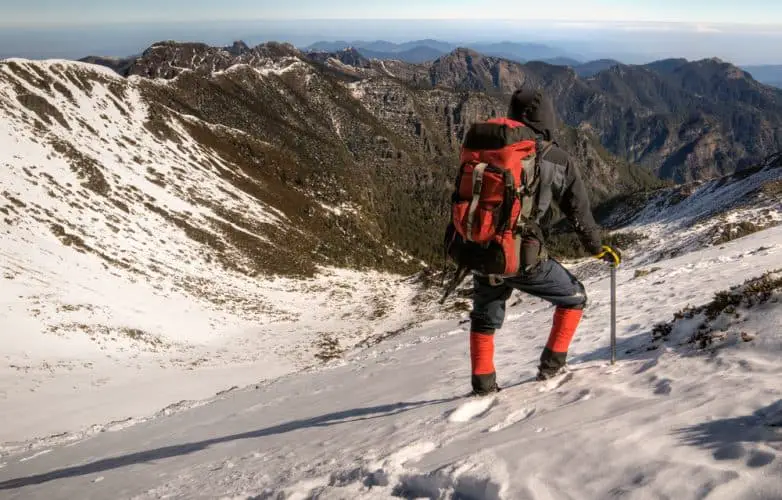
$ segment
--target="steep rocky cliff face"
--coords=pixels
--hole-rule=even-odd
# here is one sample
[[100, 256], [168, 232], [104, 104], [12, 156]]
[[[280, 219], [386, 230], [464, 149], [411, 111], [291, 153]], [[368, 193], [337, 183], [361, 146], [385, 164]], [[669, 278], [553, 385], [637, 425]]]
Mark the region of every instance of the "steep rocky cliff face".
[[427, 65], [431, 84], [493, 92], [506, 96], [522, 85], [544, 88], [553, 96], [560, 116], [570, 126], [591, 128], [610, 152], [630, 162], [645, 166], [661, 177], [679, 182], [723, 175], [757, 163], [782, 148], [782, 91], [759, 83], [748, 74], [735, 66], [716, 59], [690, 62], [678, 59], [661, 61], [643, 66], [613, 65], [588, 77], [579, 77], [575, 69], [537, 62], [520, 64], [459, 49]]

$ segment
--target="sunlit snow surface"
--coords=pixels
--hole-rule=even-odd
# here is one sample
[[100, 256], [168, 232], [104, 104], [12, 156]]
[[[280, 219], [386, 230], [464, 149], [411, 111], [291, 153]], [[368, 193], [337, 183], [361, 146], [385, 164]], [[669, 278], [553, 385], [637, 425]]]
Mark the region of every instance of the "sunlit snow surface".
[[[439, 320], [435, 304], [424, 318], [410, 308], [419, 290], [410, 279], [326, 268], [314, 280], [248, 279], [204, 260], [198, 245], [144, 204], [154, 204], [208, 230], [211, 205], [236, 205], [273, 225], [285, 217], [220, 181], [220, 157], [192, 140], [176, 122], [185, 151], [143, 130], [144, 105], [128, 82], [118, 110], [108, 86], [119, 77], [86, 65], [108, 84], [94, 84], [89, 96], [67, 77], [59, 79], [74, 98], [7, 83], [13, 76], [0, 64], [0, 128], [1, 206], [0, 357], [0, 443], [0, 498], [481, 498], [492, 499], [655, 498], [782, 499], [782, 345], [780, 291], [753, 307], [740, 306], [712, 322], [721, 337], [705, 349], [687, 342], [699, 327], [699, 316], [676, 321], [666, 342], [652, 341], [652, 330], [688, 306], [706, 305], [716, 293], [782, 266], [782, 226], [712, 246], [713, 229], [726, 221], [780, 219], [780, 197], [757, 198], [750, 207], [739, 203], [756, 187], [781, 176], [775, 168], [727, 185], [705, 184], [674, 207], [667, 198], [629, 220], [625, 230], [648, 236], [629, 252], [618, 274], [618, 365], [608, 366], [609, 306], [608, 270], [596, 262], [567, 263], [584, 278], [590, 300], [571, 350], [569, 379], [543, 384], [529, 383], [550, 327], [552, 307], [537, 299], [513, 295], [504, 328], [496, 334], [498, 381], [505, 388], [498, 396], [475, 400], [464, 397], [470, 388], [466, 314]], [[53, 135], [94, 159], [112, 194], [109, 198], [89, 188], [52, 144]], [[54, 121], [37, 135], [28, 108], [18, 105], [18, 92], [38, 93], [57, 106], [70, 129]], [[230, 300], [221, 308], [185, 282], [194, 279], [228, 298], [257, 302], [254, 315]], [[349, 348], [374, 333], [402, 332], [371, 347]], [[54, 71], [66, 62], [35, 63], [39, 71]], [[323, 364], [316, 355], [335, 348], [336, 360]], [[161, 187], [149, 168], [171, 180]], [[127, 212], [110, 200], [121, 199]]]

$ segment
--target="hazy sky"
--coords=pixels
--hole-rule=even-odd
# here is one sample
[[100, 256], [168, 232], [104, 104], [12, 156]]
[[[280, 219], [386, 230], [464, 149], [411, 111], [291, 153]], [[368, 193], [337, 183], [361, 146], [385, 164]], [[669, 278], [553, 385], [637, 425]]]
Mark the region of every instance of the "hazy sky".
[[493, 18], [498, 19], [538, 18], [575, 21], [673, 21], [695, 23], [771, 23], [782, 24], [782, 2], [775, 0], [558, 0], [527, 4], [514, 0], [293, 0], [231, 0], [227, 2], [212, 0], [0, 0], [0, 23], [7, 25], [74, 24], [113, 22], [152, 21], [170, 22], [174, 21], [320, 18], [447, 19]]
[[87, 55], [127, 56], [137, 54], [159, 40], [197, 41], [219, 46], [240, 39], [252, 45], [271, 40], [287, 42], [303, 47], [319, 40], [387, 40], [397, 42], [433, 38], [455, 43], [512, 41], [545, 43], [567, 51], [566, 55], [583, 60], [609, 57], [633, 64], [669, 57], [701, 58], [718, 57], [739, 64], [782, 63], [782, 0], [546, 0], [535, 10], [516, 0], [175, 0], [0, 0], [0, 57], [77, 58]]

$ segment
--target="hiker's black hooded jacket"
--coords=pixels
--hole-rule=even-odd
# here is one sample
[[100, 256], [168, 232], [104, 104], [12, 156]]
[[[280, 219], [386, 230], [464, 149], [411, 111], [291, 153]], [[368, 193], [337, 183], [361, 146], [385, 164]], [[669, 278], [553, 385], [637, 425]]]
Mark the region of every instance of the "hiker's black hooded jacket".
[[544, 154], [540, 162], [539, 183], [537, 198], [536, 223], [541, 224], [551, 208], [551, 202], [555, 201], [574, 226], [577, 234], [586, 250], [594, 255], [601, 251], [601, 239], [600, 228], [596, 223], [592, 214], [587, 192], [581, 177], [581, 173], [569, 154], [556, 144], [553, 133], [556, 128], [556, 117], [552, 101], [540, 91], [518, 90], [512, 97], [508, 113], [508, 117], [526, 124], [542, 136], [543, 140], [552, 143], [552, 147]]

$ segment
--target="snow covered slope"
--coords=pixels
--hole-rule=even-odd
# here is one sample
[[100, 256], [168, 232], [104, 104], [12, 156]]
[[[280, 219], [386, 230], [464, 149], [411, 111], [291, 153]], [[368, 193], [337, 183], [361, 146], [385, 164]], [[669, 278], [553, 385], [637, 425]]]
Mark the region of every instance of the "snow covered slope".
[[[508, 322], [497, 335], [498, 378], [505, 389], [497, 396], [475, 400], [464, 397], [470, 388], [467, 325], [459, 321], [435, 321], [348, 357], [347, 362], [226, 393], [190, 410], [164, 415], [131, 426], [115, 425], [98, 434], [63, 436], [7, 448], [0, 462], [0, 489], [4, 498], [235, 498], [338, 499], [371, 498], [592, 499], [597, 498], [782, 499], [782, 362], [782, 282], [779, 271], [766, 276], [765, 284], [747, 285], [713, 301], [715, 293], [782, 267], [782, 227], [775, 227], [727, 243], [658, 262], [653, 272], [629, 264], [618, 271], [619, 363], [607, 365], [609, 296], [607, 272], [585, 282], [591, 300], [571, 351], [571, 379], [543, 385], [528, 382], [547, 336], [552, 308], [541, 301], [526, 298], [508, 308]], [[721, 332], [701, 347], [702, 332]]]
[[631, 195], [621, 200], [610, 213], [603, 218], [603, 223], [609, 227], [618, 228], [618, 233], [636, 233], [660, 244], [644, 245], [648, 251], [643, 256], [635, 255], [639, 262], [651, 263], [661, 259], [682, 254], [706, 246], [717, 245], [759, 230], [777, 225], [782, 222], [782, 154], [771, 157], [762, 165], [712, 180], [686, 184], [653, 192]]
[[[465, 317], [432, 306], [437, 290], [423, 290], [419, 278], [317, 265], [318, 249], [294, 252], [328, 234], [377, 233], [376, 221], [349, 222], [363, 211], [355, 199], [339, 203], [299, 190], [276, 191], [264, 166], [241, 159], [270, 158], [268, 165], [302, 174], [280, 159], [280, 147], [292, 134], [258, 118], [269, 110], [288, 128], [312, 115], [312, 107], [344, 99], [347, 91], [296, 61], [256, 68], [240, 65], [211, 76], [178, 70], [175, 81], [126, 80], [98, 67], [61, 61], [35, 62], [13, 60], [0, 63], [0, 411], [0, 498], [214, 497], [307, 498], [604, 498], [614, 496], [690, 498], [780, 498], [780, 322], [778, 273], [742, 286], [745, 280], [782, 267], [782, 228], [765, 229], [738, 240], [728, 221], [747, 234], [780, 221], [780, 161], [729, 178], [654, 194], [614, 221], [643, 237], [629, 252], [619, 275], [620, 365], [607, 368], [608, 294], [605, 268], [598, 262], [573, 263], [571, 268], [587, 278], [590, 306], [573, 348], [574, 377], [559, 388], [522, 384], [532, 373], [550, 324], [551, 307], [528, 297], [513, 297], [506, 327], [498, 335], [498, 364], [505, 391], [495, 398], [465, 401], [469, 377]], [[301, 143], [301, 156], [349, 161], [341, 136], [359, 156], [377, 156], [369, 144], [389, 147], [380, 125], [361, 136], [364, 112], [347, 107], [312, 124], [334, 133], [331, 143]], [[235, 99], [204, 91], [215, 87], [241, 90], [261, 100], [220, 115]], [[390, 148], [379, 171], [392, 184], [390, 167], [406, 160]], [[182, 112], [201, 105], [210, 117], [253, 130], [215, 124]], [[347, 237], [332, 253], [365, 250]], [[365, 86], [354, 87], [364, 100], [372, 97]], [[737, 285], [744, 287], [714, 298], [714, 293]], [[406, 255], [389, 247], [388, 254], [404, 261]], [[176, 85], [192, 85], [192, 92], [182, 95]], [[267, 272], [287, 266], [287, 277]]]
[[[418, 320], [412, 299], [418, 286], [400, 283], [401, 277], [383, 272], [356, 272], [315, 265], [318, 257], [308, 253], [307, 246], [318, 242], [297, 219], [277, 206], [285, 196], [258, 172], [225, 158], [223, 150], [203, 138], [223, 137], [239, 149], [252, 146], [257, 156], [276, 152], [243, 132], [170, 111], [161, 119], [162, 107], [147, 97], [143, 88], [167, 83], [123, 78], [103, 67], [65, 61], [0, 61], [0, 361], [0, 414], [4, 415], [0, 441], [25, 439], [133, 416], [143, 416], [184, 399], [201, 399], [228, 388], [302, 369]], [[306, 210], [311, 223], [326, 228], [341, 221], [338, 209], [300, 195], [295, 210]], [[58, 408], [59, 418], [32, 409], [48, 405]], [[313, 276], [297, 276], [309, 267], [320, 272]], [[274, 73], [274, 67], [264, 67], [265, 78]]]

